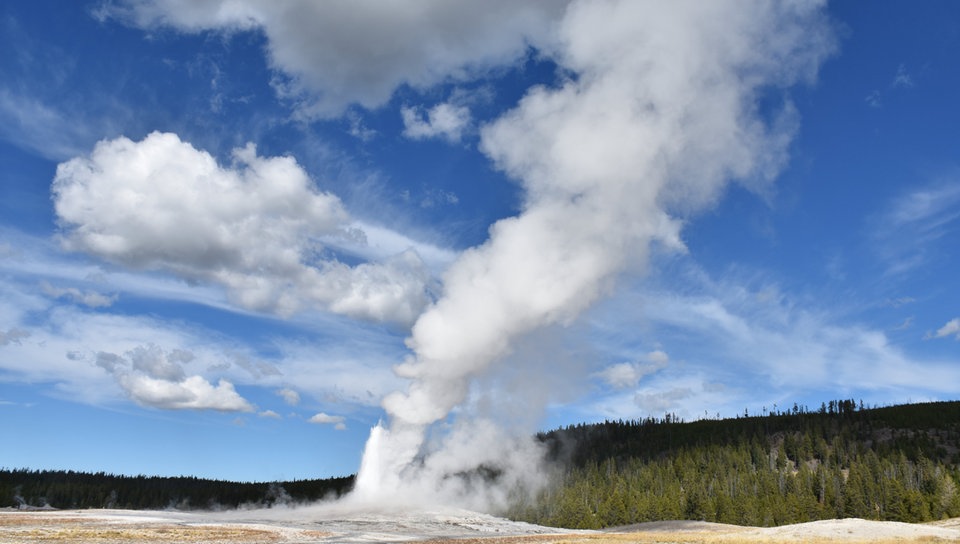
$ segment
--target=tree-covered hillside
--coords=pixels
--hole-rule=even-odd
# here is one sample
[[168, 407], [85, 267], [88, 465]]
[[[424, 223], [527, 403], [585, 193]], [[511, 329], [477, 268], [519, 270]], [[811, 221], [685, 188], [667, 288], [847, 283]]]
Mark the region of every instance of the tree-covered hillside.
[[688, 519], [763, 526], [845, 517], [915, 522], [960, 516], [960, 402], [930, 403], [868, 409], [847, 399], [822, 405], [816, 412], [797, 406], [785, 411], [770, 410], [769, 415], [685, 423], [670, 415], [661, 420], [621, 421], [568, 427], [539, 435], [560, 467], [555, 483], [533, 500], [522, 501], [509, 513], [514, 518], [541, 524], [578, 528], [596, 528], [667, 519]]
[[240, 483], [189, 477], [121, 476], [102, 473], [93, 474], [70, 471], [45, 471], [22, 469], [0, 469], [0, 508], [48, 507], [77, 509], [92, 508], [153, 509], [175, 508], [180, 509], [229, 509], [245, 506], [268, 507], [278, 503], [308, 502], [341, 495], [353, 487], [353, 477], [265, 483]]

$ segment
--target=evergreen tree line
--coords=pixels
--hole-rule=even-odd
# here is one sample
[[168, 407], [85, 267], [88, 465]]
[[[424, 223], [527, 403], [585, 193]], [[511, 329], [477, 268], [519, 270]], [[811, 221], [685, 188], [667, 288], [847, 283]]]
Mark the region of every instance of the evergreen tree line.
[[561, 467], [553, 484], [533, 498], [518, 500], [509, 513], [510, 517], [539, 524], [576, 528], [598, 528], [669, 519], [685, 519], [759, 526], [768, 526], [844, 517], [913, 522], [960, 516], [960, 402], [932, 403], [869, 409], [846, 400], [822, 405], [816, 413], [797, 405], [791, 410], [770, 410], [767, 415], [723, 420], [702, 420], [686, 423], [671, 415], [656, 419], [573, 426], [539, 435], [550, 451], [549, 456]]
[[48, 507], [62, 509], [108, 508], [133, 509], [230, 509], [244, 507], [268, 507], [279, 504], [306, 502], [341, 496], [353, 487], [354, 476], [333, 478], [263, 483], [242, 483], [186, 477], [130, 476], [113, 475], [102, 472], [96, 473], [1, 468], [0, 473], [0, 508]]

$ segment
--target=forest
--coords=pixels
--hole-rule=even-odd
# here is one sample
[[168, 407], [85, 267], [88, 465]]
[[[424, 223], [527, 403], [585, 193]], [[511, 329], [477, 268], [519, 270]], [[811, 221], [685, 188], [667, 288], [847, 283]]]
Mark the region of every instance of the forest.
[[2, 468], [0, 472], [0, 507], [27, 509], [46, 508], [70, 509], [105, 508], [132, 509], [194, 509], [217, 510], [243, 508], [270, 507], [277, 504], [310, 502], [339, 496], [353, 487], [353, 476], [333, 478], [262, 483], [243, 483], [187, 477], [132, 476], [66, 471], [49, 471]]
[[655, 520], [686, 519], [756, 526], [770, 526], [844, 517], [911, 522], [918, 522], [960, 516], [960, 402], [940, 402], [867, 409], [851, 400], [825, 402], [816, 412], [795, 404], [790, 410], [771, 410], [760, 416], [744, 415], [735, 419], [683, 422], [674, 416], [640, 421], [619, 421], [567, 427], [539, 435], [559, 467], [553, 484], [531, 499], [520, 498], [509, 513], [511, 518], [546, 525], [573, 528], [602, 528]]
[[[538, 434], [554, 476], [550, 485], [534, 494], [518, 493], [506, 516], [516, 520], [567, 528], [603, 528], [655, 520], [689, 519], [757, 526], [769, 526], [842, 517], [915, 522], [960, 516], [960, 402], [939, 402], [868, 408], [849, 399], [823, 403], [816, 411], [799, 405], [726, 419], [704, 419], [687, 422], [669, 413], [662, 418], [575, 425]], [[313, 501], [342, 495], [352, 488], [353, 477], [266, 483], [239, 483], [184, 477], [173, 478], [0, 468], [0, 507], [46, 506], [56, 508], [199, 509], [227, 509]], [[496, 478], [495, 466], [488, 477]]]

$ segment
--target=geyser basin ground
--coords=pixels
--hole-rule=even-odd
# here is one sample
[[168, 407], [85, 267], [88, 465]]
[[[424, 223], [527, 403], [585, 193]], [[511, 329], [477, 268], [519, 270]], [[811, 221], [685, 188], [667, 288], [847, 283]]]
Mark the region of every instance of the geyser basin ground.
[[0, 511], [0, 543], [47, 542], [107, 543], [122, 542], [160, 542], [183, 543], [228, 542], [393, 542], [570, 533], [562, 530], [511, 521], [484, 514], [455, 509], [435, 509], [420, 511], [404, 511], [385, 508], [375, 512], [334, 505], [221, 512], [199, 512], [100, 510], [23, 512], [13, 510]]
[[929, 524], [914, 524], [869, 521], [857, 519], [831, 520], [773, 528], [756, 528], [687, 521], [646, 523], [612, 532], [575, 532], [515, 522], [483, 514], [454, 509], [413, 512], [387, 511], [376, 513], [338, 508], [312, 506], [308, 507], [230, 512], [174, 512], [106, 510], [23, 512], [0, 509], [0, 544], [38, 542], [106, 544], [142, 542], [155, 542], [185, 544], [225, 543], [360, 543], [429, 541], [439, 543], [447, 540], [470, 544], [563, 543], [603, 544], [672, 542], [696, 544], [802, 542], [826, 543], [833, 542], [960, 542], [960, 520], [956, 519]]

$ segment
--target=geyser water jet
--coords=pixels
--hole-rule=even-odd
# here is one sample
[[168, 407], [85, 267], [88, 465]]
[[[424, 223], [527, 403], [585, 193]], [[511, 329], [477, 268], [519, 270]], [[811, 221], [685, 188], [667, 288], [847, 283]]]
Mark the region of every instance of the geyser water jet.
[[[450, 501], [469, 500], [477, 491], [459, 492], [449, 475], [488, 464], [516, 476], [504, 479], [511, 485], [521, 485], [537, 450], [522, 439], [498, 433], [494, 419], [471, 419], [470, 391], [477, 378], [491, 373], [522, 337], [543, 328], [567, 326], [600, 297], [610, 294], [619, 274], [642, 274], [652, 245], [684, 252], [680, 232], [684, 216], [712, 204], [729, 181], [738, 180], [751, 188], [764, 187], [782, 168], [795, 127], [795, 111], [786, 99], [778, 109], [768, 95], [785, 96], [782, 90], [800, 81], [812, 81], [820, 63], [832, 50], [832, 37], [818, 2], [781, 2], [772, 0], [695, 2], [573, 1], [549, 38], [532, 44], [557, 64], [560, 73], [575, 74], [552, 87], [532, 87], [514, 109], [481, 128], [480, 148], [499, 170], [520, 182], [525, 192], [521, 214], [494, 223], [487, 242], [465, 251], [443, 276], [443, 295], [418, 318], [406, 343], [413, 355], [396, 372], [411, 381], [408, 390], [390, 395], [382, 402], [391, 424], [373, 428], [357, 481], [357, 496], [370, 500], [381, 497]], [[439, 440], [427, 442], [428, 429], [443, 425]], [[503, 395], [524, 395], [536, 380]], [[462, 413], [452, 423], [447, 416], [458, 406]]]

